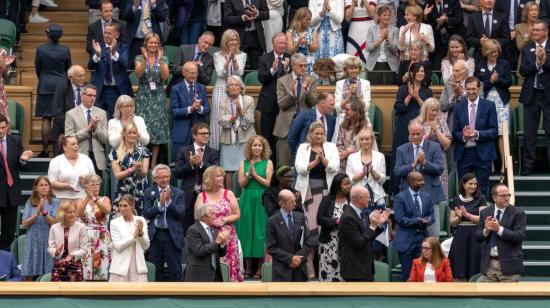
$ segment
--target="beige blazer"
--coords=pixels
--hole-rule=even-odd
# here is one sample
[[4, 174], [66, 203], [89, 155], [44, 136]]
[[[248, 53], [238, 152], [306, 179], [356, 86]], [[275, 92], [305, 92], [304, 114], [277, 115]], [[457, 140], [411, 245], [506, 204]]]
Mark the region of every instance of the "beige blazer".
[[124, 220], [125, 219], [121, 216], [111, 221], [110, 226], [110, 230], [113, 246], [112, 259], [109, 272], [119, 275], [124, 276], [128, 274], [130, 263], [130, 259], [132, 255], [132, 247], [135, 243], [136, 251], [136, 260], [137, 270], [139, 274], [145, 274], [148, 272], [144, 256], [144, 251], [150, 247], [150, 241], [148, 235], [147, 223], [143, 217], [139, 216], [134, 216], [134, 222], [140, 219], [143, 223], [143, 234], [144, 235], [135, 240], [133, 231]]
[[[296, 99], [293, 87], [293, 74], [291, 73], [279, 78], [277, 81], [277, 98], [279, 110], [274, 129], [274, 136], [282, 139], [287, 138], [293, 119], [296, 113]], [[301, 111], [310, 110], [316, 103], [316, 99], [317, 95], [315, 78], [307, 74], [303, 77], [310, 78], [312, 82], [307, 92], [302, 89], [299, 105]]]
[[[74, 225], [70, 227], [69, 231], [68, 244], [68, 250], [69, 254], [73, 255], [75, 259], [80, 259], [88, 254], [88, 247], [89, 245], [87, 233], [87, 229], [85, 225], [77, 221]], [[47, 250], [50, 256], [54, 258], [60, 258], [62, 255], [55, 255], [56, 250], [56, 246], [60, 244], [64, 244], [64, 228], [61, 223], [57, 223], [51, 226], [49, 235], [48, 244], [48, 248]]]
[[[241, 106], [244, 112], [244, 116], [239, 118], [239, 125], [237, 128], [237, 132], [239, 140], [239, 143], [246, 143], [250, 138], [256, 134], [254, 126], [255, 120], [255, 105], [254, 100], [251, 96], [243, 95], [241, 96]], [[220, 135], [220, 144], [231, 144], [231, 133], [234, 129], [235, 123], [230, 121], [232, 114], [231, 111], [230, 101], [228, 97], [219, 107], [219, 123], [222, 128]]]
[[[79, 148], [79, 152], [88, 156], [89, 148], [88, 142], [89, 134], [87, 128], [88, 124], [83, 110], [79, 105], [66, 113], [65, 122], [65, 136], [75, 136], [78, 142]], [[99, 108], [94, 106], [92, 109], [92, 117], [99, 117], [99, 122], [92, 134], [92, 143], [93, 151], [97, 165], [100, 170], [105, 170], [107, 166], [105, 152], [105, 145], [108, 140], [107, 128], [108, 124], [106, 112]]]

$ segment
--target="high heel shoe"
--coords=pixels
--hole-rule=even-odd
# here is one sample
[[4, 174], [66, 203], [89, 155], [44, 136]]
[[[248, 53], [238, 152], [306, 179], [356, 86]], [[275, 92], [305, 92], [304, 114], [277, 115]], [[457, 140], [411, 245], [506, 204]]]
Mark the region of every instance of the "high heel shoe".
[[49, 154], [47, 150], [42, 150], [38, 156], [40, 158], [48, 158], [49, 156]]

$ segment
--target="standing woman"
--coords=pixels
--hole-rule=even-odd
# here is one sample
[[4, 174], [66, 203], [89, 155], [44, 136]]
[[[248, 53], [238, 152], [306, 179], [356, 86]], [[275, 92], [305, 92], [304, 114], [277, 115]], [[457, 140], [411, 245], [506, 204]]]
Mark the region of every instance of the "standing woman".
[[117, 98], [114, 113], [114, 118], [109, 120], [108, 125], [108, 135], [109, 143], [112, 148], [115, 148], [119, 146], [123, 137], [121, 133], [125, 125], [130, 122], [133, 122], [137, 128], [139, 136], [138, 141], [140, 145], [145, 146], [149, 143], [150, 137], [144, 119], [140, 116], [135, 115], [135, 104], [133, 98], [127, 95], [122, 95]]
[[0, 115], [2, 115], [9, 119], [7, 95], [5, 87], [5, 83], [8, 78], [9, 67], [16, 59], [15, 55], [8, 55], [8, 51], [0, 47]]
[[[294, 187], [299, 191], [302, 197], [304, 210], [310, 230], [318, 231], [317, 216], [319, 205], [323, 196], [326, 195], [334, 177], [339, 170], [340, 166], [340, 160], [337, 147], [334, 143], [327, 142], [326, 137], [325, 125], [320, 120], [312, 123], [309, 129], [307, 139], [305, 143], [300, 144], [296, 154], [295, 166], [298, 176]], [[315, 267], [313, 262], [316, 249], [312, 249], [307, 258], [308, 278], [315, 278]], [[317, 244], [312, 245], [316, 248]]]
[[479, 220], [479, 214], [487, 205], [486, 199], [484, 195], [479, 192], [477, 179], [473, 173], [468, 172], [461, 178], [459, 188], [460, 194], [454, 198], [451, 204], [451, 212], [450, 223], [455, 229], [453, 240], [449, 253], [449, 258], [454, 276], [457, 281], [466, 281], [472, 276], [480, 272], [480, 267], [481, 249], [475, 238], [476, 231]]
[[399, 69], [396, 78], [396, 84], [400, 86], [401, 85], [406, 84], [409, 80], [409, 73], [413, 64], [420, 62], [424, 65], [426, 82], [429, 84], [431, 83], [431, 77], [432, 73], [431, 68], [431, 63], [427, 61], [422, 61], [422, 54], [424, 49], [424, 45], [419, 41], [415, 41], [410, 44], [409, 50], [409, 60], [400, 60]]
[[48, 254], [54, 258], [51, 278], [51, 282], [68, 281], [74, 282], [83, 281], [83, 267], [81, 259], [88, 254], [88, 247], [89, 243], [87, 233], [86, 226], [76, 220], [76, 204], [74, 200], [62, 200], [56, 215], [57, 223], [51, 226], [48, 241]]
[[110, 224], [111, 237], [114, 249], [113, 252], [111, 265], [109, 271], [110, 275], [109, 282], [147, 282], [147, 275], [148, 271], [144, 255], [144, 251], [148, 249], [150, 242], [148, 235], [147, 222], [142, 216], [136, 216], [135, 204], [135, 200], [133, 196], [129, 194], [124, 194], [119, 201], [119, 208], [121, 216], [112, 220]]
[[113, 202], [113, 216], [116, 217], [119, 212], [118, 203], [123, 194], [131, 194], [134, 198], [134, 207], [137, 212], [137, 215], [141, 215], [143, 208], [144, 191], [147, 186], [147, 175], [151, 153], [146, 147], [138, 143], [140, 136], [137, 125], [132, 122], [127, 122], [124, 126], [120, 134], [122, 137], [122, 141], [118, 147], [112, 149], [109, 155], [114, 176], [117, 180], [115, 196]]
[[26, 235], [29, 240], [25, 241], [22, 275], [25, 276], [25, 281], [33, 281], [35, 277], [51, 272], [52, 266], [52, 260], [51, 256], [47, 254], [48, 241], [48, 237], [50, 226], [56, 223], [55, 217], [59, 204], [59, 200], [55, 198], [50, 182], [46, 176], [38, 176], [34, 182], [31, 196], [25, 205], [22, 221], [22, 227], [28, 229]]
[[307, 74], [312, 74], [318, 48], [318, 32], [316, 28], [310, 26], [312, 18], [312, 12], [306, 7], [302, 7], [297, 10], [289, 26], [286, 34], [287, 40], [287, 49], [289, 54], [300, 53], [306, 57], [307, 68], [306, 70]]
[[212, 96], [210, 123], [210, 138], [209, 143], [211, 148], [219, 150], [221, 128], [217, 119], [219, 119], [220, 107], [227, 99], [227, 78], [234, 75], [242, 77], [247, 59], [247, 54], [239, 50], [240, 42], [239, 34], [235, 30], [229, 29], [223, 33], [221, 41], [220, 51], [214, 53], [213, 59], [217, 77]]
[[365, 35], [375, 24], [373, 19], [376, 13], [377, 0], [350, 0], [351, 4], [345, 8], [345, 19], [350, 23], [346, 46], [346, 53], [359, 58], [363, 64], [367, 62], [368, 53], [366, 50], [366, 40], [367, 36]]
[[48, 39], [48, 43], [42, 45], [37, 48], [35, 58], [35, 68], [38, 79], [36, 107], [35, 116], [42, 118], [42, 126], [41, 130], [42, 142], [42, 151], [38, 157], [48, 157], [48, 138], [51, 126], [53, 115], [53, 99], [56, 87], [58, 85], [66, 82], [67, 78], [67, 72], [71, 64], [71, 58], [70, 49], [63, 45], [59, 44], [59, 40], [63, 33], [63, 29], [55, 24], [49, 24], [46, 32]]
[[349, 203], [349, 195], [351, 188], [351, 182], [347, 175], [343, 173], [339, 173], [335, 175], [328, 195], [322, 198], [317, 215], [317, 220], [321, 230], [319, 237], [319, 281], [326, 282], [342, 282], [343, 280], [340, 274], [340, 263], [338, 251], [339, 246], [338, 231], [338, 224], [343, 211], [344, 206]]
[[99, 196], [99, 192], [101, 184], [101, 178], [97, 175], [86, 176], [82, 181], [86, 192], [86, 197], [77, 201], [77, 215], [87, 228], [87, 236], [89, 243], [89, 252], [82, 260], [84, 271], [84, 280], [95, 280], [106, 281], [108, 277], [108, 269], [111, 262], [112, 246], [110, 234], [107, 225], [111, 208], [111, 204], [109, 198], [105, 196]]
[[282, 31], [283, 29], [284, 4], [284, 0], [266, 0], [269, 10], [269, 19], [262, 21], [264, 32], [266, 48], [267, 54], [273, 50], [272, 41], [272, 37], [277, 33]]
[[422, 23], [423, 15], [423, 9], [417, 4], [407, 6], [405, 10], [405, 18], [408, 24], [401, 26], [399, 31], [398, 46], [399, 49], [402, 53], [402, 59], [409, 59], [409, 50], [412, 42], [419, 41], [423, 46], [423, 53], [421, 58], [423, 61], [427, 61], [430, 53], [434, 51], [435, 45], [432, 27], [428, 24]]
[[339, 54], [345, 53], [341, 24], [344, 17], [344, 0], [309, 0], [309, 4], [308, 7], [312, 15], [311, 26], [316, 27], [318, 30], [319, 48], [317, 52], [317, 58], [331, 58]]
[[340, 168], [341, 172], [345, 172], [347, 161], [349, 155], [356, 152], [359, 148], [355, 136], [363, 129], [369, 127], [368, 120], [365, 118], [363, 106], [359, 99], [355, 98], [347, 103], [345, 107], [345, 118], [339, 129], [338, 139], [336, 143], [339, 152], [340, 162]]
[[136, 56], [135, 63], [135, 71], [136, 75], [139, 79], [139, 84], [136, 99], [136, 114], [144, 118], [147, 127], [151, 137], [150, 141], [152, 151], [151, 168], [157, 165], [160, 146], [170, 142], [169, 133], [169, 114], [166, 105], [166, 96], [163, 83], [169, 76], [168, 58], [163, 55], [163, 50], [161, 47], [160, 37], [156, 33], [150, 32], [145, 36], [143, 46], [141, 49], [141, 55]]
[[219, 108], [219, 123], [222, 129], [220, 136], [220, 149], [221, 165], [227, 174], [225, 179], [227, 187], [233, 187], [232, 177], [234, 172], [238, 170], [239, 162], [243, 160], [243, 153], [244, 145], [252, 136], [256, 135], [254, 126], [255, 120], [255, 105], [252, 97], [245, 95], [245, 85], [239, 76], [230, 76], [227, 80], [227, 93], [228, 97]]
[[241, 257], [239, 247], [239, 239], [236, 232], [235, 225], [241, 216], [238, 202], [233, 192], [224, 188], [224, 179], [225, 173], [222, 167], [216, 166], [210, 166], [205, 171], [203, 175], [202, 191], [197, 198], [195, 205], [195, 214], [201, 206], [207, 205], [211, 207], [213, 215], [213, 220], [218, 231], [229, 230], [229, 236], [226, 243], [226, 254], [220, 261], [227, 264], [229, 268], [230, 281], [235, 282], [243, 282], [243, 277], [241, 265]]
[[441, 65], [442, 81], [444, 85], [447, 85], [449, 81], [452, 81], [453, 77], [453, 66], [457, 60], [462, 60], [466, 61], [468, 68], [469, 76], [473, 75], [475, 68], [475, 63], [473, 58], [469, 57], [466, 43], [462, 37], [456, 34], [449, 37], [448, 50], [446, 57], [442, 61]]
[[270, 186], [271, 179], [273, 174], [273, 163], [269, 158], [271, 151], [266, 139], [261, 136], [257, 135], [249, 139], [244, 148], [244, 160], [239, 164], [238, 175], [239, 186], [243, 188], [239, 199], [239, 206], [241, 210], [241, 217], [237, 224], [237, 232], [242, 245], [243, 255], [245, 259], [246, 275], [252, 276], [253, 259], [260, 259], [258, 268], [254, 276], [259, 277], [261, 273], [262, 259], [265, 253], [266, 229], [267, 217], [266, 212], [262, 206], [262, 196], [266, 188]]
[[524, 78], [520, 74], [519, 69], [521, 65], [521, 51], [525, 45], [532, 41], [531, 37], [531, 33], [534, 23], [539, 20], [539, 5], [534, 1], [529, 1], [523, 6], [522, 13], [521, 23], [515, 24], [516, 42], [516, 46], [519, 51], [518, 65], [517, 69], [518, 81], [518, 85], [522, 86]]

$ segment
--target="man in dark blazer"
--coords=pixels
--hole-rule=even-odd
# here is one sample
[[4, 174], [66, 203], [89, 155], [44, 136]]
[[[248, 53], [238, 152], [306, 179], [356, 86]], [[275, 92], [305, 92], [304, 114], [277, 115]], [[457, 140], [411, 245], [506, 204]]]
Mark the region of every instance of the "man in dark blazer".
[[278, 202], [281, 209], [268, 218], [266, 234], [266, 244], [268, 251], [272, 257], [272, 282], [306, 282], [308, 279], [307, 267], [305, 259], [311, 249], [310, 234], [304, 214], [294, 211], [296, 204], [296, 199], [294, 194], [288, 190], [281, 190], [278, 196]]
[[226, 255], [226, 241], [230, 234], [228, 229], [218, 232], [214, 226], [214, 222], [211, 207], [203, 205], [197, 209], [196, 216], [197, 221], [189, 227], [185, 240], [189, 253], [186, 265], [184, 279], [185, 282], [223, 282], [220, 262], [220, 258]]
[[[167, 165], [159, 164], [153, 170], [153, 177], [155, 184], [151, 187], [146, 189], [144, 193], [144, 207], [143, 216], [149, 221], [148, 226], [148, 232], [151, 244], [149, 250], [149, 260], [155, 265], [156, 275], [156, 281], [181, 281], [182, 275], [182, 267], [181, 263], [182, 249], [184, 242], [184, 236], [181, 221], [184, 214], [184, 207], [185, 200], [184, 193], [176, 187], [170, 185], [170, 169]], [[163, 276], [165, 262], [167, 265], [167, 273], [166, 277]]]
[[454, 158], [457, 163], [457, 170], [459, 180], [467, 172], [472, 172], [476, 174], [479, 189], [487, 198], [489, 195], [489, 179], [492, 163], [497, 157], [495, 147], [495, 143], [498, 137], [498, 124], [495, 104], [489, 101], [479, 97], [480, 80], [475, 77], [468, 77], [465, 83], [466, 87], [467, 99], [464, 99], [455, 106], [452, 135], [455, 144], [454, 151]]
[[226, 0], [224, 4], [224, 15], [223, 20], [226, 27], [236, 30], [239, 34], [241, 44], [240, 49], [248, 54], [248, 63], [251, 70], [256, 70], [258, 66], [258, 59], [266, 50], [264, 32], [262, 21], [269, 19], [269, 9], [266, 0]]
[[325, 123], [325, 130], [327, 141], [331, 142], [334, 132], [336, 119], [334, 115], [333, 115], [335, 103], [334, 95], [327, 92], [321, 92], [317, 97], [317, 102], [314, 108], [304, 111], [299, 112], [293, 121], [288, 136], [288, 142], [291, 154], [294, 157], [300, 144], [306, 142], [306, 141], [310, 126], [313, 122], [318, 121]]
[[425, 23], [432, 25], [435, 43], [435, 50], [430, 55], [430, 60], [432, 64], [432, 69], [440, 69], [442, 59], [446, 56], [448, 49], [448, 40], [451, 35], [456, 34], [463, 35], [465, 31], [463, 24], [463, 17], [460, 0], [428, 0], [427, 10], [430, 12], [425, 17]]
[[488, 39], [495, 39], [499, 42], [503, 49], [503, 55], [510, 63], [510, 53], [507, 48], [511, 44], [510, 37], [509, 24], [507, 19], [507, 15], [496, 10], [494, 10], [495, 0], [480, 0], [479, 2], [481, 10], [478, 11], [472, 14], [469, 18], [466, 38], [468, 46], [474, 48], [474, 59], [478, 62], [482, 59], [481, 46]]
[[213, 32], [207, 31], [200, 36], [197, 44], [187, 45], [181, 45], [174, 57], [174, 61], [169, 65], [173, 76], [166, 90], [167, 94], [171, 93], [171, 88], [175, 85], [179, 83], [184, 79], [182, 73], [184, 64], [190, 61], [194, 62], [199, 66], [197, 79], [199, 83], [206, 85], [210, 85], [212, 73], [214, 69], [213, 57], [209, 52], [209, 48], [214, 44], [215, 38]]
[[99, 9], [101, 18], [98, 20], [93, 22], [88, 25], [86, 46], [86, 50], [91, 57], [95, 53], [94, 49], [92, 45], [93, 39], [97, 42], [103, 42], [104, 38], [103, 36], [104, 32], [104, 25], [108, 23], [118, 22], [120, 31], [121, 42], [126, 44], [128, 43], [126, 29], [126, 23], [115, 18], [113, 18], [113, 3], [108, 0], [102, 0], [100, 4], [100, 9]]
[[173, 144], [174, 155], [178, 153], [181, 147], [192, 143], [191, 128], [195, 123], [202, 122], [207, 122], [207, 117], [210, 112], [205, 85], [201, 84], [197, 82], [198, 70], [198, 65], [193, 62], [187, 62], [183, 68], [184, 80], [172, 88], [170, 96], [170, 109], [172, 117], [171, 139]]
[[484, 274], [479, 280], [483, 282], [518, 282], [521, 274], [524, 272], [523, 260], [522, 243], [526, 236], [527, 217], [524, 211], [514, 205], [508, 204], [511, 196], [507, 186], [503, 184], [496, 184], [492, 189], [492, 197], [495, 205], [488, 206], [480, 212], [479, 220], [476, 235], [477, 242], [481, 244], [481, 274]]
[[394, 197], [394, 217], [396, 226], [395, 233], [395, 237], [392, 243], [392, 247], [398, 252], [402, 268], [402, 281], [408, 280], [412, 265], [414, 259], [420, 256], [421, 252], [421, 245], [424, 239], [429, 235], [427, 228], [434, 223], [433, 208], [430, 195], [422, 190], [424, 186], [424, 179], [420, 172], [413, 171], [409, 173], [407, 179], [409, 187], [398, 194]]
[[550, 1], [546, 1], [542, 0], [544, 1], [540, 1], [539, 6], [539, 19], [546, 21], [548, 23], [550, 23]]
[[18, 207], [21, 203], [21, 182], [19, 174], [19, 170], [25, 166], [27, 161], [33, 154], [31, 150], [23, 151], [23, 147], [20, 138], [7, 134], [10, 126], [8, 120], [5, 116], [0, 114], [0, 208], [1, 222], [0, 245], [0, 250], [10, 250], [10, 246], [15, 234], [18, 211]]
[[369, 206], [371, 197], [367, 188], [360, 186], [354, 186], [350, 193], [350, 204], [345, 206], [342, 213], [338, 227], [339, 245], [340, 267], [341, 276], [346, 281], [355, 282], [364, 281], [362, 282], [374, 281], [374, 253], [372, 244], [376, 237], [383, 232], [382, 226], [387, 220], [390, 214], [389, 210], [381, 212], [375, 210], [369, 216], [366, 210]]
[[438, 204], [447, 199], [444, 193], [440, 177], [444, 169], [442, 152], [440, 144], [429, 140], [424, 140], [425, 133], [423, 126], [420, 122], [413, 120], [408, 126], [410, 142], [399, 146], [396, 151], [396, 161], [394, 169], [394, 176], [401, 179], [399, 191], [404, 191], [409, 187], [407, 178], [410, 172], [417, 171], [423, 175], [424, 184], [423, 189], [426, 193], [430, 194], [434, 212], [435, 222], [428, 229], [429, 234], [438, 238], [440, 229], [439, 216], [440, 218], [439, 208]]
[[525, 79], [520, 94], [519, 101], [523, 106], [524, 136], [524, 149], [522, 167], [522, 175], [530, 175], [533, 171], [536, 154], [536, 148], [535, 148], [537, 132], [540, 121], [541, 111], [543, 115], [543, 126], [547, 141], [546, 146], [548, 159], [550, 162], [550, 55], [550, 45], [547, 41], [548, 37], [548, 22], [538, 22], [533, 25], [532, 36], [533, 42], [528, 43], [522, 50], [522, 62], [520, 68], [520, 73]]
[[[161, 39], [161, 45], [163, 41], [160, 23], [166, 20], [165, 19], [164, 0], [131, 0], [127, 2], [124, 14], [124, 19], [127, 23], [126, 26], [127, 36], [129, 47], [129, 56], [130, 68], [134, 69], [134, 60], [137, 55], [141, 54], [140, 48], [143, 46], [143, 39], [149, 32], [153, 32], [159, 35]], [[145, 2], [148, 9], [143, 8], [141, 4]]]
[[119, 24], [114, 23], [109, 23], [104, 26], [104, 41], [92, 41], [94, 53], [89, 59], [88, 66], [89, 70], [94, 70], [91, 83], [95, 85], [97, 89], [97, 106], [105, 110], [109, 119], [113, 118], [116, 100], [121, 95], [133, 96], [131, 85], [127, 72], [128, 66], [128, 46], [118, 41], [120, 34]]
[[290, 55], [285, 52], [287, 44], [286, 40], [286, 36], [282, 31], [274, 35], [272, 39], [273, 51], [261, 56], [258, 65], [258, 80], [262, 83], [262, 87], [260, 91], [256, 110], [261, 111], [260, 134], [266, 138], [270, 145], [271, 149], [276, 149], [276, 140], [273, 134], [276, 119], [279, 112], [277, 101], [277, 79], [290, 72]]
[[[531, 0], [500, 0], [496, 1], [494, 9], [506, 15], [511, 35], [511, 38], [514, 39], [512, 36], [512, 31], [514, 33], [515, 25], [522, 22], [522, 11], [525, 4]], [[538, 15], [542, 18], [542, 12], [541, 8], [543, 7], [543, 3], [548, 3], [548, 1], [542, 0], [539, 5], [539, 10], [540, 14]]]
[[183, 231], [186, 235], [187, 229], [194, 223], [194, 205], [198, 194], [201, 190], [203, 172], [209, 167], [215, 165], [220, 165], [220, 156], [218, 151], [208, 146], [209, 138], [209, 126], [204, 122], [197, 122], [191, 129], [193, 140], [193, 144], [184, 146], [179, 149], [175, 163], [175, 174], [177, 178], [182, 180], [181, 186], [181, 190], [185, 192], [185, 212], [183, 220]]
[[56, 156], [62, 153], [61, 145], [63, 143], [59, 141], [64, 134], [65, 126], [65, 113], [82, 103], [80, 95], [82, 88], [86, 83], [85, 79], [86, 73], [83, 67], [79, 65], [72, 65], [68, 71], [68, 80], [65, 82], [57, 85], [54, 96], [53, 103], [54, 116], [53, 123], [49, 138], [53, 144], [54, 156]]

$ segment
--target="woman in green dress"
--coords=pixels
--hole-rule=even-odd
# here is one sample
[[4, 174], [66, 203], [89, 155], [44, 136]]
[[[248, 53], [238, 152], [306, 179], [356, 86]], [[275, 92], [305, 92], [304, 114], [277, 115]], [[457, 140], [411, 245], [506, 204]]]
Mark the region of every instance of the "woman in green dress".
[[151, 169], [157, 164], [158, 155], [160, 146], [169, 142], [169, 115], [166, 106], [166, 96], [163, 83], [169, 76], [168, 58], [163, 55], [163, 50], [160, 45], [160, 37], [156, 34], [151, 32], [145, 36], [143, 47], [140, 49], [142, 54], [137, 56], [135, 60], [135, 71], [136, 75], [139, 79], [139, 84], [136, 99], [136, 114], [144, 118], [147, 129], [151, 137], [150, 143], [152, 152], [151, 163]]
[[261, 259], [254, 277], [259, 278], [261, 271], [262, 260], [265, 253], [265, 245], [267, 214], [262, 205], [262, 196], [265, 190], [270, 184], [273, 171], [273, 163], [268, 159], [272, 152], [266, 139], [259, 135], [255, 135], [248, 140], [244, 148], [244, 160], [239, 164], [238, 173], [238, 181], [242, 190], [239, 201], [239, 205], [241, 214], [240, 218], [236, 225], [238, 237], [241, 243], [246, 269], [245, 275], [249, 277], [252, 276], [253, 264], [255, 259]]

